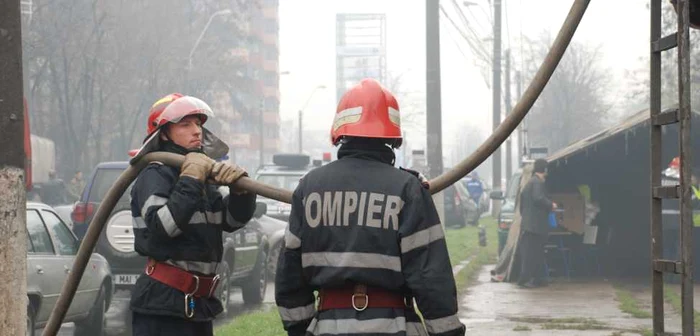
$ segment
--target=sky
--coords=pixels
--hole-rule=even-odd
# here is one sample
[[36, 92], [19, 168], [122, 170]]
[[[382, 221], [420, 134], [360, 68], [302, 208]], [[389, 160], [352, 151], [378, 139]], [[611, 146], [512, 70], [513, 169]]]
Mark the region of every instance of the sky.
[[[421, 0], [280, 0], [280, 71], [288, 73], [280, 78], [281, 118], [296, 120], [298, 111], [311, 96], [304, 113], [304, 128], [308, 130], [324, 130], [330, 127], [336, 108], [335, 83], [335, 13], [385, 13], [387, 22], [387, 67], [390, 74], [403, 74], [402, 86], [409, 92], [425, 92], [425, 2]], [[613, 114], [623, 114], [630, 108], [624, 98], [630, 83], [628, 72], [649, 68], [646, 61], [649, 51], [649, 13], [644, 0], [610, 0], [606, 1], [592, 1], [573, 39], [600, 47], [603, 65], [614, 75], [609, 97], [614, 101]], [[443, 151], [453, 145], [460, 129], [469, 124], [478, 128], [490, 135], [492, 121], [491, 94], [481, 70], [477, 67], [470, 47], [446, 19], [441, 14], [441, 70], [443, 138]], [[554, 39], [574, 0], [503, 0], [503, 49], [512, 48], [514, 55], [514, 69], [520, 68], [521, 61], [517, 54], [524, 37], [535, 38], [548, 31]], [[484, 48], [492, 55], [490, 14], [492, 10], [492, 0], [472, 0], [475, 5], [461, 8], [475, 31], [483, 40]], [[458, 25], [462, 27], [452, 0], [442, 0], [441, 4]], [[407, 140], [416, 148], [425, 148], [424, 134], [409, 134]], [[314, 88], [324, 84], [328, 89], [317, 90], [311, 97]]]

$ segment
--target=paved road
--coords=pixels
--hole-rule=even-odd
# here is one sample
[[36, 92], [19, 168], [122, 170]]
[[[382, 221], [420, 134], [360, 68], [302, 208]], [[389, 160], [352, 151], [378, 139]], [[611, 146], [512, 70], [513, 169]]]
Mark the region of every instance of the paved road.
[[[109, 336], [130, 336], [125, 324], [126, 314], [130, 312], [128, 308], [130, 293], [126, 291], [118, 291], [115, 296], [106, 314], [106, 328], [105, 333]], [[259, 309], [261, 305], [256, 305], [250, 306], [244, 305], [241, 293], [239, 289], [235, 288], [231, 292], [229, 310], [227, 316], [220, 316], [215, 321], [215, 325], [228, 323], [236, 317], [247, 312]], [[274, 282], [269, 282], [268, 285], [265, 298], [262, 305], [270, 304], [274, 304]], [[67, 323], [62, 325], [57, 336], [72, 336], [75, 328], [73, 323]], [[36, 329], [36, 335], [41, 335], [44, 329]]]
[[[622, 335], [640, 335], [643, 330], [651, 328], [651, 319], [633, 318], [620, 310], [619, 303], [616, 299], [616, 291], [612, 283], [601, 278], [567, 280], [557, 277], [549, 287], [530, 289], [521, 289], [516, 284], [491, 282], [489, 270], [494, 266], [490, 265], [481, 269], [475, 282], [460, 302], [460, 320], [467, 326], [467, 336], [494, 335], [512, 336], [531, 335], [535, 336], [554, 335], [597, 336]], [[638, 296], [643, 309], [651, 311], [642, 298], [651, 297], [648, 289], [633, 290], [633, 295]], [[673, 311], [668, 308], [667, 331], [676, 332], [680, 324], [674, 322]]]

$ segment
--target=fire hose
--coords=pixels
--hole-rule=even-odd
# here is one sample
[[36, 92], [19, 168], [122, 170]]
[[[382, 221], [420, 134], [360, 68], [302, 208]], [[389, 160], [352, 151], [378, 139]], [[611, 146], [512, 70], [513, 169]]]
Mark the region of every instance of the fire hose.
[[[489, 157], [511, 134], [527, 114], [547, 83], [564, 54], [591, 0], [575, 0], [552, 46], [532, 81], [512, 111], [485, 142], [473, 153], [450, 170], [430, 181], [430, 193], [436, 194], [468, 174]], [[43, 332], [43, 336], [53, 336], [57, 334], [75, 293], [105, 223], [117, 202], [131, 183], [135, 180], [141, 170], [151, 162], [156, 161], [174, 167], [180, 167], [184, 161], [184, 156], [165, 152], [154, 152], [148, 154], [127, 168], [117, 180], [108, 192], [91, 221], [85, 236], [80, 246], [71, 271]], [[248, 177], [243, 177], [234, 184], [237, 188], [244, 189], [262, 196], [291, 204], [292, 191], [283, 189], [260, 183]]]

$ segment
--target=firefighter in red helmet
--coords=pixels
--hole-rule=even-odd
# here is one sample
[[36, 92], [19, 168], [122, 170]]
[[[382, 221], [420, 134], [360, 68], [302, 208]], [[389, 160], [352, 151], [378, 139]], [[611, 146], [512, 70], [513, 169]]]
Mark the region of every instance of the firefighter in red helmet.
[[132, 328], [134, 336], [173, 335], [213, 335], [212, 321], [224, 308], [214, 294], [219, 281], [217, 273], [223, 250], [222, 231], [232, 232], [241, 228], [253, 216], [256, 194], [233, 190], [227, 195], [220, 192], [216, 185], [231, 185], [247, 172], [234, 164], [213, 161], [227, 154], [228, 148], [202, 125], [214, 116], [210, 107], [200, 99], [175, 93], [160, 98], [149, 111], [146, 140], [134, 160], [152, 151], [164, 151], [184, 155], [186, 160], [180, 169], [153, 162], [140, 173], [131, 191], [131, 208], [136, 251], [148, 260], [132, 291], [131, 306], [133, 314]]
[[[339, 147], [338, 160], [313, 170], [304, 177], [293, 194], [291, 215], [284, 240], [285, 246], [279, 260], [276, 281], [276, 303], [285, 329], [289, 335], [375, 335], [380, 333], [395, 335], [464, 335], [466, 329], [457, 316], [456, 289], [444, 237], [444, 232], [428, 189], [414, 174], [394, 167], [394, 151], [402, 142], [399, 107], [395, 97], [375, 80], [365, 79], [341, 98], [331, 130], [331, 142]], [[413, 308], [414, 299], [425, 320], [423, 325]], [[318, 291], [319, 302], [317, 308], [313, 291]]]

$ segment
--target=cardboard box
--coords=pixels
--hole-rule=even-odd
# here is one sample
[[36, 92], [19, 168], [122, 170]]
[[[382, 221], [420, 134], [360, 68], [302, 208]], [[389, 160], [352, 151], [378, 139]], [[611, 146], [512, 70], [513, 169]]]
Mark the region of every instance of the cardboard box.
[[558, 206], [558, 208], [564, 210], [558, 216], [558, 226], [562, 227], [569, 231], [579, 234], [583, 234], [585, 230], [584, 223], [585, 225], [585, 201], [582, 195], [578, 193], [572, 193], [568, 194], [551, 194], [550, 197]]

